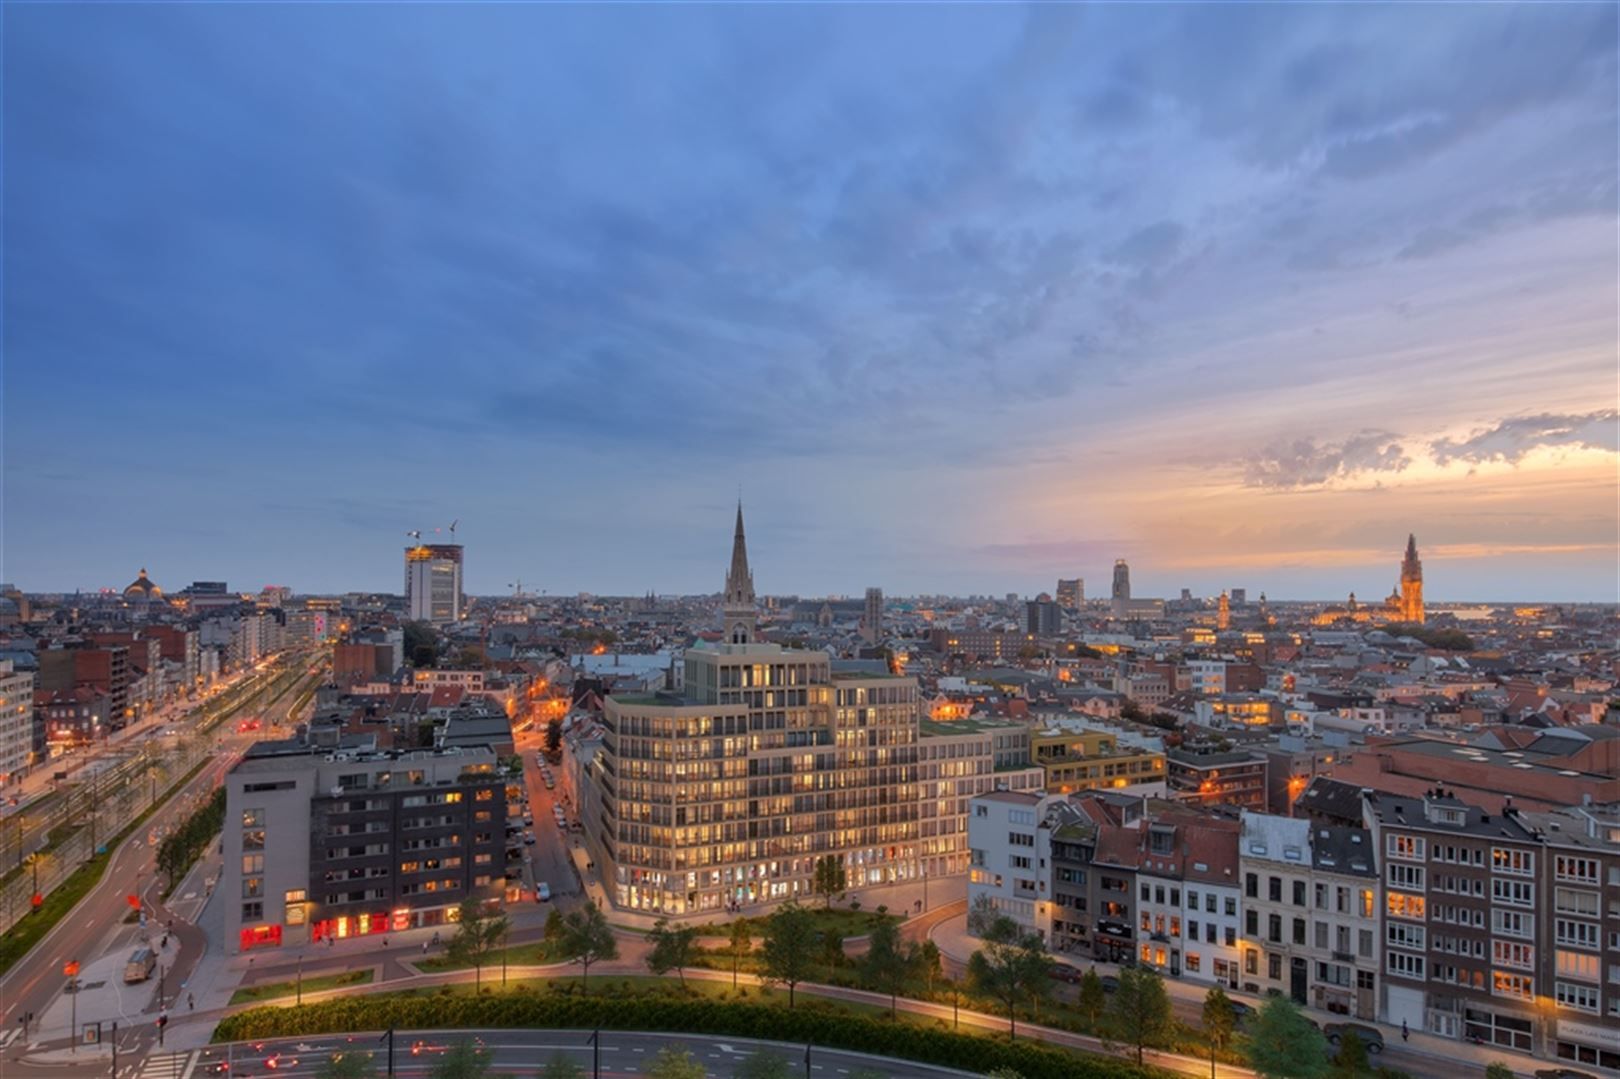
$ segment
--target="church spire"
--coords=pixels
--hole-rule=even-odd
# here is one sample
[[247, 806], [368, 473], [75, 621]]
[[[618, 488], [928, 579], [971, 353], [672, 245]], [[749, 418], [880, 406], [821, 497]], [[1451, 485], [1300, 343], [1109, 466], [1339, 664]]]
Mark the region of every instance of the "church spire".
[[748, 564], [742, 507], [740, 499], [738, 504], [731, 561], [725, 584], [723, 600], [723, 617], [727, 642], [734, 644], [746, 644], [754, 639], [757, 616], [755, 608], [755, 595], [752, 574]]

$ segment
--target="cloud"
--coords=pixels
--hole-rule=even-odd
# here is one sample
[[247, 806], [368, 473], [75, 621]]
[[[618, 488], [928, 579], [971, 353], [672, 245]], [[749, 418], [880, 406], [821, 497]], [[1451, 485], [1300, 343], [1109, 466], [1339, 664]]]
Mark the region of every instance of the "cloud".
[[1332, 481], [1368, 473], [1398, 473], [1410, 465], [1412, 460], [1403, 447], [1400, 436], [1376, 430], [1365, 430], [1340, 442], [1318, 442], [1312, 437], [1273, 443], [1243, 460], [1245, 483], [1252, 487], [1289, 489], [1324, 485]]
[[1473, 463], [1500, 461], [1515, 464], [1533, 450], [1545, 447], [1572, 447], [1620, 452], [1620, 426], [1617, 422], [1617, 410], [1611, 409], [1582, 414], [1543, 414], [1505, 419], [1493, 427], [1478, 430], [1462, 441], [1444, 438], [1431, 442], [1429, 448], [1434, 460], [1442, 465], [1458, 460]]

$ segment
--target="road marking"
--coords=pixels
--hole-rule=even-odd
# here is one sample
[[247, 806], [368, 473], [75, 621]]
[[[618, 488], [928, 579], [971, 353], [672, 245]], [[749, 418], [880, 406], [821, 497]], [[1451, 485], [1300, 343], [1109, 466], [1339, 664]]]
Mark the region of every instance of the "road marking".
[[22, 1032], [20, 1027], [7, 1029], [3, 1034], [0, 1034], [0, 1050], [8, 1047], [16, 1038], [20, 1037]]

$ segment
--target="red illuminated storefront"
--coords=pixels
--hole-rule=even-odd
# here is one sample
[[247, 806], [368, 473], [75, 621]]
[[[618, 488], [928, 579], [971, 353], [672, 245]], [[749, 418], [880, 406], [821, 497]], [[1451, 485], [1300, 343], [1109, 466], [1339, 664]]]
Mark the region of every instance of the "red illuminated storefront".
[[282, 926], [273, 924], [242, 928], [239, 935], [241, 951], [246, 951], [257, 948], [270, 947], [279, 947], [282, 942]]

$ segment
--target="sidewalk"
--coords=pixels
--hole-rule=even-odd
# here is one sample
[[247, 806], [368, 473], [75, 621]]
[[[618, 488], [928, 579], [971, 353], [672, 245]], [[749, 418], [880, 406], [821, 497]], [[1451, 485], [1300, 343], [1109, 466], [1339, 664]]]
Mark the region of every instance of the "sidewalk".
[[[1487, 1064], [1499, 1061], [1528, 1074], [1544, 1064], [1541, 1058], [1531, 1058], [1494, 1047], [1473, 1045], [1420, 1031], [1411, 1031], [1409, 1040], [1403, 1044], [1399, 1027], [1366, 1020], [1352, 1020], [1381, 1029], [1390, 1047], [1444, 1061], [1471, 1065], [1483, 1071]], [[980, 942], [967, 931], [967, 914], [963, 913], [942, 922], [929, 934], [945, 957], [965, 966]], [[1206, 994], [1213, 985], [1166, 977], [1164, 982], [1172, 1003], [1195, 1009], [1201, 1008]], [[1115, 964], [1055, 955], [1054, 960], [1072, 966], [1096, 969], [1099, 974], [1118, 974], [1121, 968]], [[1320, 1024], [1346, 1022], [1348, 1017], [1303, 1006], [1302, 1012]], [[1226, 994], [1232, 999], [1259, 1007], [1263, 998], [1228, 989]]]

